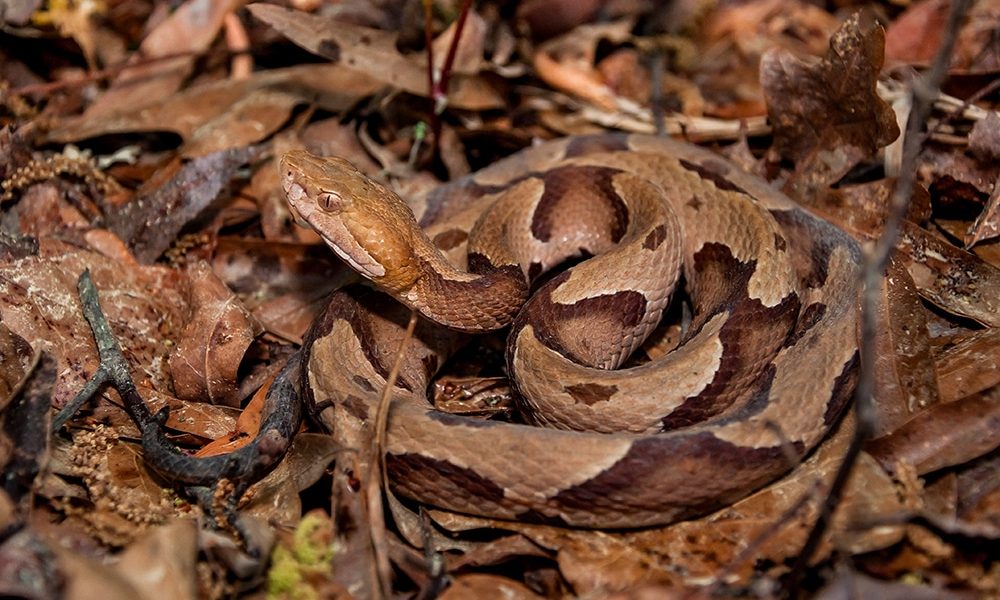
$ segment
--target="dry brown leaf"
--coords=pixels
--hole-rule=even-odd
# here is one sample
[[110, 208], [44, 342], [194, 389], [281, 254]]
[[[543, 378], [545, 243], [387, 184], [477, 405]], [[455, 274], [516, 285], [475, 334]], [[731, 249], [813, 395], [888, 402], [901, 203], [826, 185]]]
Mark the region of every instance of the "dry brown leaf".
[[629, 20], [622, 20], [611, 23], [583, 26], [569, 33], [549, 41], [539, 47], [533, 55], [533, 62], [537, 75], [552, 87], [588, 101], [605, 110], [615, 110], [618, 105], [615, 92], [604, 82], [602, 77], [595, 67], [596, 48], [599, 42], [603, 40], [620, 43], [630, 38], [633, 22]]
[[[886, 56], [893, 62], [915, 65], [928, 65], [937, 53], [943, 38], [949, 12], [952, 4], [951, 0], [923, 0], [912, 4], [890, 24], [886, 39]], [[995, 33], [998, 15], [997, 6], [994, 0], [975, 0], [968, 10], [963, 24], [959, 29], [949, 71], [953, 73], [964, 72], [994, 73], [1000, 64], [991, 48], [995, 42]]]
[[438, 596], [439, 600], [537, 600], [542, 598], [521, 583], [507, 578], [489, 574], [469, 574], [456, 577], [447, 589]]
[[796, 163], [796, 171], [788, 185], [796, 197], [811, 197], [809, 190], [822, 189], [834, 183], [859, 161], [872, 155], [900, 135], [895, 113], [876, 93], [876, 84], [883, 61], [883, 29], [870, 18], [854, 13], [833, 36], [827, 54], [819, 64], [807, 64], [784, 49], [771, 49], [762, 57], [761, 79], [768, 107], [768, 116], [774, 127], [774, 148], [778, 154]]
[[136, 259], [142, 263], [150, 263], [160, 256], [176, 239], [181, 229], [213, 203], [227, 187], [237, 169], [257, 155], [258, 150], [254, 148], [234, 148], [191, 160], [182, 166], [178, 160], [169, 163], [140, 189], [133, 200], [107, 215], [109, 228], [131, 247]]
[[[883, 229], [894, 184], [893, 180], [884, 179], [874, 182], [850, 185], [840, 185], [835, 188], [819, 190], [815, 197], [803, 200], [809, 203], [810, 207], [822, 213], [825, 218], [834, 222], [843, 229], [863, 239], [876, 239]], [[931, 217], [930, 194], [921, 186], [915, 184], [906, 216], [909, 221], [916, 223], [926, 223]]]
[[244, 0], [187, 0], [147, 35], [130, 63], [130, 67], [119, 73], [109, 89], [87, 109], [81, 119], [91, 120], [124, 110], [132, 111], [147, 106], [170, 96], [179, 89], [191, 72], [198, 56], [207, 49], [220, 32], [226, 15], [242, 4]]
[[527, 557], [549, 557], [551, 553], [535, 544], [524, 536], [519, 534], [512, 534], [478, 544], [470, 543], [467, 549], [461, 554], [455, 554], [449, 553], [444, 556], [448, 572], [455, 572], [467, 570], [471, 567], [500, 565], [512, 559]]
[[11, 208], [10, 215], [17, 218], [20, 234], [36, 237], [61, 233], [69, 237], [89, 226], [89, 220], [74, 206], [68, 202], [66, 197], [55, 183], [47, 182], [30, 186], [22, 195], [19, 202]]
[[325, 300], [332, 291], [356, 280], [356, 275], [336, 259], [324, 245], [310, 245], [269, 242], [224, 237], [219, 239], [213, 259], [213, 270], [237, 293], [243, 298], [254, 317], [261, 323], [265, 330], [288, 340], [299, 341], [309, 325], [325, 305]]
[[[935, 204], [935, 211], [939, 217], [947, 217], [946, 210], [950, 213], [958, 212], [963, 202], [981, 207], [1000, 176], [1000, 172], [994, 164], [977, 160], [965, 153], [957, 153], [953, 149], [931, 144], [922, 149], [917, 169], [918, 180], [930, 191]], [[974, 216], [977, 212], [969, 212], [970, 216]]]
[[0, 594], [12, 598], [40, 599], [65, 597], [63, 593], [64, 576], [53, 557], [51, 544], [44, 541], [37, 531], [29, 526], [13, 533], [0, 544]]
[[340, 156], [345, 158], [361, 171], [369, 175], [377, 175], [380, 168], [363, 147], [359, 141], [355, 129], [359, 126], [355, 123], [342, 123], [338, 118], [330, 118], [312, 122], [303, 129], [300, 135], [301, 142], [305, 148], [316, 154], [324, 156]]
[[706, 17], [703, 29], [700, 33], [708, 44], [733, 44], [737, 52], [751, 57], [753, 66], [762, 51], [771, 47], [780, 46], [800, 55], [819, 55], [827, 49], [828, 41], [839, 25], [837, 19], [826, 11], [812, 4], [798, 0], [752, 0], [738, 3], [719, 3]]
[[33, 351], [29, 344], [21, 337], [15, 334], [4, 324], [0, 322], [0, 413], [2, 413], [13, 399], [12, 394], [22, 383], [32, 362]]
[[0, 409], [0, 464], [3, 474], [3, 506], [11, 508], [9, 513], [3, 515], [3, 526], [13, 526], [15, 506], [20, 514], [16, 517], [22, 519], [28, 517], [33, 503], [33, 495], [37, 486], [36, 480], [48, 463], [51, 420], [51, 394], [56, 375], [56, 360], [48, 353], [37, 353], [32, 363], [25, 368], [17, 355], [14, 336], [3, 327], [4, 346], [1, 358], [7, 359], [18, 368], [24, 368], [21, 379], [16, 382], [13, 396], [0, 398], [3, 405]]
[[836, 577], [815, 596], [815, 600], [850, 600], [864, 598], [878, 598], [882, 600], [971, 600], [976, 596], [970, 593], [943, 589], [935, 585], [924, 585], [909, 583], [902, 581], [883, 581], [846, 568], [841, 568]]
[[604, 3], [599, 0], [526, 0], [519, 3], [517, 9], [517, 17], [527, 22], [533, 36], [538, 39], [543, 39], [566, 32], [581, 24], [589, 22], [597, 13]]
[[237, 377], [237, 371], [247, 348], [260, 331], [260, 326], [224, 283], [214, 274], [206, 263], [198, 262], [188, 268], [187, 275], [191, 283], [191, 302], [193, 318], [186, 324], [169, 359], [176, 394], [180, 398], [238, 407], [241, 401]]
[[887, 59], [910, 64], [928, 64], [934, 57], [938, 49], [952, 0], [922, 0], [911, 5], [890, 24], [886, 34], [885, 53]]
[[955, 516], [971, 522], [988, 521], [995, 521], [995, 516], [1000, 508], [1000, 479], [997, 475], [1000, 471], [1000, 450], [996, 450], [963, 466], [959, 471], [956, 477], [956, 485], [957, 507]]
[[116, 111], [93, 117], [71, 118], [56, 126], [47, 136], [50, 142], [63, 143], [113, 133], [171, 131], [192, 145], [183, 149], [185, 156], [194, 157], [229, 148], [238, 148], [264, 139], [285, 122], [295, 105], [310, 102], [331, 111], [340, 111], [375, 91], [380, 85], [377, 81], [363, 73], [337, 65], [312, 64], [259, 72], [246, 79], [222, 81], [199, 85], [179, 93], [154, 97], [141, 109], [121, 104]]
[[[484, 19], [473, 8], [468, 11], [462, 32], [462, 36], [455, 49], [455, 53], [451, 69], [453, 74], [458, 73], [473, 75], [480, 72], [486, 64], [484, 59], [487, 25]], [[432, 42], [435, 69], [439, 70], [443, 69], [450, 47], [453, 42], [458, 23], [457, 18], [440, 34]]]
[[964, 236], [964, 244], [966, 249], [983, 241], [1000, 237], [1000, 179], [994, 185], [993, 190], [982, 212]]
[[295, 437], [286, 455], [275, 469], [251, 488], [240, 509], [242, 515], [257, 518], [281, 530], [292, 530], [302, 518], [302, 500], [299, 493], [317, 482], [327, 471], [328, 466], [341, 451], [331, 436], [317, 433], [300, 432]]
[[[302, 48], [347, 67], [364, 73], [398, 89], [422, 96], [428, 96], [427, 73], [423, 57], [404, 56], [395, 48], [396, 34], [341, 22], [333, 19], [287, 9], [275, 5], [256, 3], [248, 6], [248, 10], [255, 16], [276, 29]], [[489, 81], [477, 75], [470, 76], [457, 73], [451, 77], [448, 91], [448, 104], [454, 107], [469, 110], [486, 110], [506, 107], [506, 99]]]
[[57, 559], [58, 568], [63, 580], [60, 597], [66, 600], [129, 600], [146, 599], [141, 590], [123, 576], [113, 567], [107, 565], [98, 560], [54, 544], [50, 546]]
[[[598, 62], [596, 66], [602, 81], [619, 96], [641, 105], [649, 105], [652, 97], [652, 77], [639, 52], [633, 48], [621, 48]], [[705, 113], [705, 100], [696, 84], [692, 80], [669, 73], [662, 73], [660, 77], [661, 81], [660, 94], [661, 102], [670, 105], [678, 104], [675, 112], [685, 115], [699, 116]]]
[[940, 397], [943, 402], [951, 402], [978, 392], [982, 392], [1000, 383], [1000, 328], [992, 327], [980, 331], [974, 332], [959, 340], [940, 352], [936, 359], [936, 370]]
[[988, 111], [985, 118], [975, 122], [969, 136], [968, 142], [969, 150], [979, 161], [988, 162], [1000, 158], [1000, 113], [993, 111]]
[[100, 255], [43, 239], [41, 254], [0, 265], [0, 318], [14, 332], [36, 348], [49, 350], [59, 359], [58, 378], [52, 400], [54, 406], [61, 407], [75, 395], [97, 367], [97, 356], [92, 333], [81, 312], [76, 286], [80, 273], [89, 268], [101, 295], [110, 326], [121, 341], [125, 355], [139, 383], [147, 381], [159, 389], [170, 389], [170, 378], [165, 368], [166, 349], [163, 340], [177, 333], [170, 329], [185, 321], [185, 280], [174, 271], [160, 266], [127, 268]]
[[197, 554], [197, 524], [191, 519], [180, 519], [169, 525], [150, 530], [125, 550], [116, 564], [109, 566], [62, 547], [54, 548], [60, 569], [66, 578], [66, 589], [61, 597], [72, 600], [150, 600], [162, 598], [177, 598], [181, 600], [197, 597], [195, 562]]
[[232, 452], [252, 442], [260, 427], [265, 400], [274, 378], [273, 375], [254, 395], [241, 412], [236, 421], [234, 430], [228, 434], [218, 438], [203, 446], [197, 451], [196, 456], [202, 457], [219, 455]]
[[[141, 454], [141, 449], [137, 444], [120, 439], [121, 433], [102, 425], [87, 429], [74, 429], [71, 444], [64, 441], [54, 444], [50, 470], [52, 474], [38, 492], [62, 515], [71, 530], [78, 530], [80, 534], [109, 546], [125, 546], [141, 536], [151, 525], [160, 524], [182, 512], [186, 512], [183, 504], [175, 504], [176, 497], [160, 486], [146, 469]], [[79, 485], [59, 484], [65, 478]]]
[[[706, 114], [721, 118], [739, 119], [764, 115], [767, 111], [759, 77], [759, 68], [762, 52], [773, 47], [782, 47], [799, 56], [820, 56], [827, 49], [829, 37], [840, 24], [834, 16], [814, 4], [800, 0], [750, 0], [743, 2], [715, 3], [694, 33], [698, 48], [693, 75], [688, 78], [696, 80], [706, 102]], [[707, 5], [701, 4], [699, 12]]]
[[[106, 485], [114, 488], [115, 502], [122, 506], [129, 506], [133, 509], [168, 504], [172, 501], [173, 497], [153, 477], [150, 471], [146, 468], [141, 449], [136, 445], [123, 442], [112, 444], [105, 456], [107, 472]], [[91, 493], [102, 493], [112, 495], [108, 489], [91, 489]], [[107, 506], [100, 507], [96, 510], [115, 510]]]
[[907, 269], [924, 298], [947, 311], [994, 327], [1000, 325], [1000, 270], [986, 263], [974, 255], [953, 246], [912, 223], [903, 222], [897, 247], [907, 265]]
[[360, 598], [378, 598], [380, 586], [377, 563], [374, 553], [373, 532], [368, 511], [368, 501], [365, 494], [360, 492], [364, 475], [370, 472], [367, 463], [362, 461], [362, 452], [354, 448], [344, 448], [337, 458], [333, 469], [331, 491], [331, 511], [337, 517], [334, 521], [334, 534], [337, 545], [344, 551], [336, 553], [330, 563], [330, 569], [336, 580], [347, 589], [357, 590]]
[[875, 413], [874, 436], [884, 435], [908, 420], [915, 414], [939, 401], [937, 394], [938, 387], [926, 324], [925, 310], [918, 296], [913, 282], [899, 258], [892, 257], [882, 281], [877, 320], [879, 326], [875, 341]]
[[[202, 399], [195, 401], [182, 400], [143, 385], [136, 385], [139, 393], [154, 414], [163, 407], [169, 406], [170, 410], [165, 426], [181, 434], [175, 438], [178, 443], [200, 444], [205, 440], [217, 439], [233, 431], [238, 414], [236, 410], [225, 406], [218, 406], [205, 403]], [[111, 421], [119, 431], [139, 436], [137, 428], [133, 431], [134, 424], [119, 410]]]
[[912, 466], [920, 476], [946, 467], [964, 463], [983, 455], [1000, 446], [1000, 388], [994, 388], [989, 391], [969, 396], [951, 403], [939, 404], [917, 415], [904, 425], [885, 436], [871, 441], [865, 448], [888, 469], [892, 469], [898, 461]]
[[167, 598], [179, 600], [193, 600], [198, 597], [196, 563], [198, 551], [198, 525], [194, 519], [176, 519], [171, 523], [151, 529], [122, 552], [114, 568], [123, 579], [132, 583], [139, 591], [143, 600]]

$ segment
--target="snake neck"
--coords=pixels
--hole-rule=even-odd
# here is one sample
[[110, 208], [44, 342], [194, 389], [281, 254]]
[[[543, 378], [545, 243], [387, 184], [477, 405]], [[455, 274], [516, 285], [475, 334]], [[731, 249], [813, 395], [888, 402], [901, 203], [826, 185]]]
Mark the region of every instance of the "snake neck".
[[512, 264], [496, 265], [481, 255], [471, 254], [469, 258], [469, 272], [454, 269], [442, 256], [435, 257], [433, 267], [424, 269], [424, 273], [400, 300], [427, 318], [451, 329], [468, 332], [486, 332], [502, 328], [510, 324], [528, 297], [528, 284], [519, 266]]

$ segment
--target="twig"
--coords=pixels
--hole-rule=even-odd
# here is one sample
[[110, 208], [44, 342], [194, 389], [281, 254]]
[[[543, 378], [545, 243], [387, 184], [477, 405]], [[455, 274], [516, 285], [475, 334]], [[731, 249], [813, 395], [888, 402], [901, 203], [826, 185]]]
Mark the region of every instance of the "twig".
[[788, 578], [788, 593], [793, 597], [797, 595], [804, 574], [828, 527], [833, 512], [841, 500], [845, 487], [864, 444], [874, 431], [875, 340], [877, 333], [877, 308], [880, 285], [890, 254], [895, 246], [903, 219], [908, 210], [916, 173], [916, 161], [923, 142], [921, 132], [931, 111], [934, 99], [944, 78], [960, 25], [971, 0], [955, 0], [952, 5], [939, 50], [930, 69], [925, 75], [914, 80], [912, 86], [912, 107], [905, 129], [901, 170], [894, 186], [886, 222], [879, 238], [862, 266], [863, 293], [862, 298], [860, 364], [859, 380], [854, 395], [856, 426], [851, 442], [837, 471], [819, 515]]
[[388, 556], [388, 551], [381, 492], [383, 485], [387, 489], [388, 485], [384, 460], [386, 448], [386, 435], [391, 398], [391, 393], [400, 370], [406, 347], [413, 335], [417, 321], [417, 313], [412, 310], [405, 334], [401, 341], [393, 364], [383, 387], [376, 413], [375, 426], [369, 459], [369, 472], [365, 486], [369, 509], [370, 530], [374, 553], [380, 576], [380, 589], [379, 597], [388, 598], [391, 591], [391, 569]]

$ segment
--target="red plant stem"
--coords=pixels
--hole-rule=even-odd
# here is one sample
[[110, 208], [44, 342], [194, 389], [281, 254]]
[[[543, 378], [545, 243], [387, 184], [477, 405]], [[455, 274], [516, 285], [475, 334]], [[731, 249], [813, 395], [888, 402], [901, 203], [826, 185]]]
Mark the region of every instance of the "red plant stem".
[[467, 17], [471, 8], [472, 0], [464, 0], [458, 18], [456, 25], [456, 29], [444, 64], [437, 82], [437, 88], [432, 91], [432, 96], [435, 100], [435, 110], [439, 107], [443, 107], [443, 103], [438, 103], [438, 98], [446, 98], [451, 72], [457, 52], [457, 48], [462, 36], [463, 31]]

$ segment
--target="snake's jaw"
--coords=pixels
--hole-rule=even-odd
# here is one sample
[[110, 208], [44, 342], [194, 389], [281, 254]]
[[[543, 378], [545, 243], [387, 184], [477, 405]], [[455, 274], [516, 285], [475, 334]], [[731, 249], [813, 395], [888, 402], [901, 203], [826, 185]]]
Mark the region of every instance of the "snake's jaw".
[[303, 216], [306, 220], [334, 252], [351, 267], [365, 277], [376, 281], [386, 275], [386, 270], [383, 265], [364, 248], [340, 219], [336, 217], [319, 210], [313, 210]]

